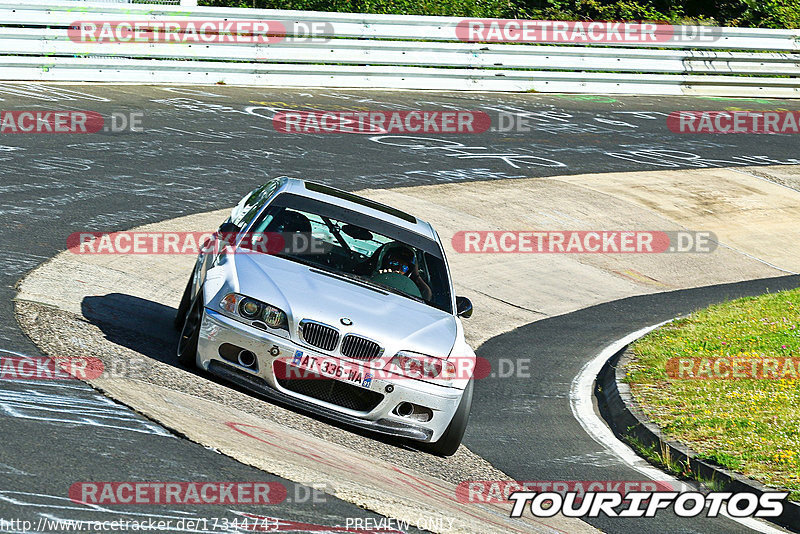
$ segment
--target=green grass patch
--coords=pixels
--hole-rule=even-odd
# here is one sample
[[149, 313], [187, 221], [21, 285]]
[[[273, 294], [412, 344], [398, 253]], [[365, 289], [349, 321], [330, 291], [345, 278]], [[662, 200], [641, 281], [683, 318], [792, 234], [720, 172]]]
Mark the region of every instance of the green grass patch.
[[667, 361], [673, 358], [735, 358], [762, 359], [800, 357], [800, 289], [736, 300], [713, 306], [671, 323], [647, 335], [632, 346], [634, 358], [627, 370], [626, 379], [635, 398], [649, 418], [658, 425], [667, 436], [687, 444], [697, 451], [701, 458], [738, 472], [770, 486], [791, 491], [791, 499], [800, 501], [800, 380], [795, 378], [773, 379], [716, 379], [680, 380], [667, 375]]
[[719, 0], [702, 2], [677, 0], [432, 0], [199, 0], [198, 4], [202, 6], [214, 6], [306, 10], [338, 12], [419, 15], [435, 15], [482, 18], [515, 18], [541, 20], [599, 20], [660, 21], [675, 24], [693, 24], [779, 28], [800, 28], [800, 0]]
[[672, 458], [669, 449], [663, 447], [660, 451], [654, 446], [646, 446], [637, 439], [631, 436], [625, 439], [631, 447], [640, 455], [653, 464], [672, 474], [681, 479], [693, 479], [702, 483], [712, 491], [724, 491], [725, 486], [724, 482], [716, 479], [712, 476], [711, 480], [692, 471], [688, 463]]

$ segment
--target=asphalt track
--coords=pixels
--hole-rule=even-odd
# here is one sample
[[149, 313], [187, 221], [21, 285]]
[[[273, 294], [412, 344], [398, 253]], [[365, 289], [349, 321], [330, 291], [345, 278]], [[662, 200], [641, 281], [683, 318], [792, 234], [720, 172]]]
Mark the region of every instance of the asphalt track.
[[[226, 207], [269, 176], [284, 175], [313, 179], [348, 189], [606, 171], [647, 170], [766, 164], [795, 164], [796, 142], [791, 136], [771, 136], [768, 144], [759, 136], [689, 136], [670, 133], [665, 126], [666, 113], [682, 109], [797, 109], [797, 102], [754, 99], [663, 98], [397, 93], [214, 87], [209, 88], [1, 85], [2, 110], [93, 110], [101, 113], [143, 111], [144, 133], [73, 135], [3, 135], [0, 139], [0, 237], [4, 249], [0, 272], [0, 349], [38, 356], [39, 352], [16, 327], [11, 300], [16, 282], [29, 270], [64, 248], [67, 235], [77, 231], [113, 231], [191, 213]], [[724, 298], [797, 285], [797, 279], [781, 279], [628, 299], [538, 322], [490, 341], [480, 349], [483, 356], [524, 353], [538, 359], [541, 380], [484, 380], [476, 388], [476, 402], [465, 444], [508, 474], [521, 480], [636, 479], [635, 473], [615, 462], [582, 432], [569, 411], [568, 385], [582, 365], [607, 343], [631, 331]], [[271, 476], [176, 437], [118, 405], [104, 402], [89, 386], [40, 384], [4, 382], [0, 399], [0, 475], [0, 517], [38, 520], [40, 516], [96, 519], [115, 514], [76, 506], [64, 500], [71, 483], [85, 480], [277, 480]], [[438, 109], [447, 108], [524, 113], [532, 129], [526, 132], [489, 132], [479, 135], [372, 138], [368, 136], [278, 134], [272, 128], [270, 115], [287, 109]], [[329, 525], [341, 524], [344, 517], [375, 515], [329, 496], [325, 503], [289, 503], [269, 509], [270, 516]], [[690, 521], [659, 517], [658, 523], [643, 520], [631, 525], [618, 520], [592, 522], [607, 532], [739, 532], [741, 528], [728, 520]], [[200, 510], [131, 510], [133, 515], [170, 515], [233, 516], [227, 507], [204, 507]], [[59, 401], [80, 409], [53, 411]]]

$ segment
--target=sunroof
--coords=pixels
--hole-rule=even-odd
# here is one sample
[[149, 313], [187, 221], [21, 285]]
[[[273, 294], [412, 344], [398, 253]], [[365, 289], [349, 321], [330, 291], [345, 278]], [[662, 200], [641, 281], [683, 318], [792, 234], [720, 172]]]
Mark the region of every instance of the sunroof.
[[394, 216], [408, 222], [416, 224], [418, 220], [413, 216], [404, 212], [377, 202], [367, 199], [351, 193], [313, 182], [304, 182], [306, 189], [316, 192], [321, 193], [362, 205]]

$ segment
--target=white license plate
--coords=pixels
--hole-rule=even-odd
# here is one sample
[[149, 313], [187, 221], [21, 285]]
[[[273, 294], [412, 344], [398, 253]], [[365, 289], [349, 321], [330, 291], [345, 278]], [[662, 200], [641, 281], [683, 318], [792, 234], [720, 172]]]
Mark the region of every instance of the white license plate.
[[349, 382], [367, 389], [371, 388], [373, 377], [373, 373], [361, 366], [341, 361], [331, 357], [310, 355], [297, 349], [289, 365], [297, 368], [301, 371], [296, 373], [289, 372], [290, 377], [313, 379], [313, 377], [308, 376], [308, 372], [324, 377]]

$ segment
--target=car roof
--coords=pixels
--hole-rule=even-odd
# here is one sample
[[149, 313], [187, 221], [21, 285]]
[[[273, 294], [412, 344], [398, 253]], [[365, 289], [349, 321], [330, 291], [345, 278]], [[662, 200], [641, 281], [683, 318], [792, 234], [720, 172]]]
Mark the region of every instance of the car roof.
[[284, 178], [285, 184], [280, 188], [280, 192], [287, 192], [315, 199], [358, 212], [377, 218], [439, 242], [433, 227], [429, 223], [402, 211], [355, 194], [314, 182], [293, 178]]

